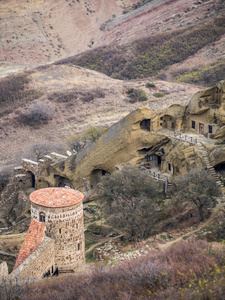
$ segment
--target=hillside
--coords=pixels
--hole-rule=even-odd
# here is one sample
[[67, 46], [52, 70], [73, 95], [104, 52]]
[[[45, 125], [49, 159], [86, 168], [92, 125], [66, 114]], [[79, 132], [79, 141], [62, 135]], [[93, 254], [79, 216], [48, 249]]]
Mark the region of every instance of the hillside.
[[[224, 38], [225, 34], [224, 15], [224, 8], [218, 13], [197, 22], [188, 22], [188, 25], [178, 27], [174, 26], [164, 31], [163, 28], [157, 32], [141, 37], [141, 35], [136, 35], [136, 39], [131, 40], [124, 38], [123, 42], [119, 42], [112, 45], [106, 45], [60, 61], [56, 64], [66, 64], [70, 63], [102, 72], [109, 76], [119, 79], [129, 79], [144, 78], [150, 76], [157, 76], [165, 80], [169, 78], [188, 82], [181, 76], [194, 71], [196, 71], [189, 75], [191, 83], [201, 83], [206, 85], [215, 84], [218, 80], [222, 80], [225, 68], [224, 53]], [[198, 77], [194, 76], [197, 70], [199, 72]]]
[[[3, 0], [0, 4], [0, 22], [1, 40], [0, 59], [1, 63], [0, 70], [0, 76], [5, 74], [32, 66], [51, 62], [83, 52], [88, 49], [106, 45], [115, 47], [115, 45], [121, 46], [134, 42], [138, 39], [157, 35], [161, 33], [168, 33], [172, 30], [193, 27], [198, 28], [200, 23], [206, 25], [215, 18], [223, 14], [224, 10], [224, 2], [220, 0], [207, 1], [163, 0], [145, 0], [141, 1], [133, 0], [124, 0], [114, 1], [98, 0], [92, 1], [66, 0], [48, 1], [44, 0], [32, 1], [23, 0], [18, 3], [14, 0], [7, 1]], [[216, 44], [214, 55], [208, 47], [213, 41], [206, 42], [203, 52], [198, 53], [198, 64], [212, 63], [224, 57], [224, 43], [223, 39]], [[189, 66], [196, 66], [196, 60], [193, 64], [189, 62]]]
[[[174, 103], [186, 103], [199, 88], [193, 86], [179, 83], [172, 83], [161, 81], [154, 81], [157, 87], [157, 90], [147, 88], [146, 83], [151, 79], [131, 81], [130, 82], [112, 79], [100, 73], [73, 66], [53, 66], [55, 65], [40, 69], [40, 68], [24, 74], [28, 79], [29, 82], [25, 88], [36, 96], [17, 98], [19, 92], [13, 90], [11, 94], [16, 95], [14, 101], [4, 101], [4, 97], [2, 93], [0, 109], [1, 118], [0, 123], [1, 130], [0, 135], [1, 140], [0, 147], [1, 154], [0, 161], [0, 166], [3, 167], [12, 164], [19, 164], [21, 158], [28, 155], [28, 148], [32, 143], [43, 142], [65, 145], [66, 138], [91, 126], [108, 126], [119, 120], [137, 107], [144, 106], [154, 109], [166, 107]], [[54, 117], [46, 123], [36, 124], [27, 124], [21, 119], [21, 115], [29, 110], [33, 103], [44, 103], [49, 105], [54, 111]], [[131, 103], [127, 93], [128, 89], [132, 87], [141, 88], [147, 93], [148, 100], [144, 102]], [[6, 84], [19, 76], [19, 74], [14, 77], [4, 78], [0, 83], [1, 88]], [[153, 94], [159, 90], [164, 91], [166, 95], [161, 98], [156, 98]]]
[[0, 29], [1, 35], [0, 60], [2, 64], [0, 69], [2, 73], [12, 70], [23, 68], [27, 66], [36, 65], [54, 61], [60, 58], [83, 51], [93, 45], [98, 45], [101, 38], [102, 32], [100, 29], [101, 24], [116, 15], [121, 14], [124, 8], [130, 6], [137, 1], [134, 0], [114, 1], [99, 0], [91, 1], [68, 0], [46, 1], [47, 0], [29, 1], [23, 0], [19, 1], [13, 0], [3, 0], [0, 4]]
[[[225, 66], [225, 52], [224, 2], [220, 0], [207, 1], [161, 0], [142, 1], [128, 0], [110, 1], [102, 0], [88, 1], [69, 0], [45, 1], [47, 0], [27, 1], [3, 0], [0, 4], [0, 29], [1, 33], [0, 66], [0, 76], [26, 68], [25, 73], [17, 76], [26, 76], [21, 97], [14, 97], [17, 93], [18, 83], [10, 77], [0, 82], [1, 91], [7, 86], [12, 86], [12, 91], [8, 95], [0, 104], [1, 126], [1, 148], [0, 167], [19, 163], [21, 158], [28, 155], [29, 144], [40, 142], [50, 142], [65, 147], [65, 138], [83, 130], [92, 125], [108, 126], [139, 106], [146, 106], [153, 109], [168, 106], [173, 103], [185, 103], [202, 85], [212, 85], [223, 79]], [[54, 118], [37, 126], [26, 125], [21, 118], [31, 107], [33, 103], [46, 103], [54, 112]], [[146, 92], [148, 100], [143, 103], [131, 103], [127, 93], [130, 88], [141, 88]], [[147, 81], [154, 81], [157, 90], [146, 88]], [[166, 95], [162, 98], [157, 98], [152, 95], [159, 91]], [[98, 71], [89, 71], [75, 66], [77, 65]], [[185, 85], [181, 82], [193, 83], [199, 86]], [[55, 61], [56, 65], [43, 65]], [[36, 70], [33, 65], [41, 65]], [[99, 73], [105, 73], [108, 77]]]

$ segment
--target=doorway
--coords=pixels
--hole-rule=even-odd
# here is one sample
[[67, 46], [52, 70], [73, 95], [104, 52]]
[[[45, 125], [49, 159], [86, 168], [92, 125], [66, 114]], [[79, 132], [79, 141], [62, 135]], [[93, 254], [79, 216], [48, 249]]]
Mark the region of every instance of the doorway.
[[205, 135], [204, 134], [204, 124], [203, 123], [199, 123], [199, 134]]
[[161, 166], [161, 158], [162, 157], [158, 156], [158, 166]]

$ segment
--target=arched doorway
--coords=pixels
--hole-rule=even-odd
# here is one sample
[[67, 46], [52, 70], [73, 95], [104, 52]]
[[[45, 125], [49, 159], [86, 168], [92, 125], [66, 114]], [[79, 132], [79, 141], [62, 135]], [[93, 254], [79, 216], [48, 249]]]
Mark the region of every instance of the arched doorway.
[[222, 162], [218, 164], [214, 167], [216, 172], [219, 173], [220, 178], [222, 179], [225, 184], [225, 162]]
[[71, 188], [73, 188], [73, 186], [70, 180], [66, 177], [61, 176], [57, 175], [54, 176], [55, 182], [55, 186], [59, 187], [63, 187], [68, 186]]
[[163, 128], [173, 130], [175, 130], [176, 124], [175, 119], [170, 115], [163, 115], [165, 116], [161, 116], [160, 119], [160, 124]]
[[143, 131], [144, 130], [150, 131], [151, 121], [151, 119], [145, 119], [141, 121], [140, 123], [140, 127]]
[[91, 178], [91, 185], [92, 187], [96, 185], [100, 182], [102, 177], [106, 175], [110, 175], [111, 174], [107, 171], [103, 169], [96, 169], [92, 171]]
[[30, 171], [29, 170], [26, 174], [27, 179], [27, 183], [26, 186], [29, 187], [35, 188], [36, 182], [35, 175]]

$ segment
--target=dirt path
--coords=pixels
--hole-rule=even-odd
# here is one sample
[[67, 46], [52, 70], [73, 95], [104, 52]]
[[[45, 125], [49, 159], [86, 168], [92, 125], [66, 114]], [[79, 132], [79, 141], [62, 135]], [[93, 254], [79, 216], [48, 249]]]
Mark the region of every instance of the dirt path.
[[222, 193], [223, 193], [222, 197], [218, 198], [217, 200], [218, 202], [210, 217], [196, 229], [182, 235], [178, 238], [172, 241], [170, 241], [164, 244], [159, 244], [158, 247], [161, 251], [162, 250], [182, 240], [187, 238], [203, 229], [205, 227], [211, 224], [214, 220], [222, 206], [221, 207], [222, 202], [225, 202], [225, 187], [222, 187]]
[[120, 235], [119, 235], [115, 237], [110, 237], [102, 239], [100, 242], [96, 243], [89, 248], [85, 253], [86, 254], [90, 253], [92, 250], [101, 245], [104, 243], [108, 242], [110, 240], [114, 240], [123, 236], [123, 234], [122, 234]]

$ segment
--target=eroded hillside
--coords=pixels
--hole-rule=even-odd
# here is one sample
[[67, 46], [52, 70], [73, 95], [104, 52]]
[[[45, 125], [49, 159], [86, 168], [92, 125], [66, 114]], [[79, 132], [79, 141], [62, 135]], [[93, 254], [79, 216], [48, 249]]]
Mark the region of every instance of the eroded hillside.
[[[133, 42], [138, 39], [156, 35], [159, 33], [166, 33], [175, 29], [184, 29], [190, 26], [196, 26], [203, 21], [207, 25], [209, 20], [223, 13], [225, 8], [223, 0], [215, 0], [211, 1], [205, 0], [197, 1], [193, 0], [189, 1], [185, 0], [145, 0], [141, 1], [133, 0], [121, 0], [115, 1], [98, 0], [92, 1], [68, 0], [46, 1], [48, 0], [29, 1], [23, 0], [19, 2], [14, 0], [7, 1], [3, 0], [0, 4], [0, 28], [1, 36], [0, 59], [1, 63], [0, 70], [0, 75], [18, 70], [28, 66], [46, 63], [55, 61], [61, 58], [80, 53], [91, 48], [95, 48], [103, 45], [122, 45]], [[209, 57], [207, 47], [200, 55], [198, 62], [202, 63], [206, 58], [208, 64], [216, 61], [224, 56], [224, 41], [222, 40], [216, 45], [217, 49], [214, 53], [214, 57]]]
[[11, 0], [3, 0], [0, 4], [0, 28], [1, 36], [0, 61], [7, 64], [5, 67], [7, 70], [8, 64], [14, 63], [28, 65], [44, 63], [56, 60], [62, 57], [77, 53], [96, 45], [101, 38], [102, 32], [100, 29], [101, 24], [111, 18], [121, 13], [124, 8], [136, 2], [135, 0], [115, 1], [98, 0], [90, 1], [68, 0], [46, 1], [47, 0], [29, 1], [23, 0], [19, 1]]
[[[44, 68], [40, 68], [24, 74], [28, 83], [20, 98], [18, 98], [18, 92], [15, 91], [10, 97], [15, 96], [15, 100], [3, 102], [0, 108], [1, 119], [0, 120], [0, 149], [1, 153], [0, 160], [0, 166], [3, 167], [12, 163], [20, 163], [20, 158], [27, 155], [27, 149], [30, 144], [38, 142], [50, 142], [58, 144], [65, 145], [65, 138], [82, 131], [91, 126], [108, 126], [119, 120], [133, 110], [141, 106], [145, 106], [154, 109], [162, 107], [166, 107], [174, 103], [186, 103], [198, 89], [197, 87], [180, 83], [171, 83], [163, 81], [154, 81], [156, 88], [149, 88], [145, 85], [150, 79], [137, 80], [128, 82], [120, 80], [113, 79], [95, 71], [86, 70], [79, 67], [63, 65], [57, 66], [53, 65]], [[52, 119], [37, 126], [34, 124], [27, 124], [21, 116], [28, 111], [34, 103], [40, 104], [44, 103], [53, 109], [54, 115]], [[145, 91], [147, 96], [147, 100], [142, 102], [131, 103], [127, 93], [130, 88], [139, 88]], [[161, 91], [166, 95], [161, 98], [157, 98], [154, 94]], [[11, 80], [10, 76], [9, 78], [2, 79], [2, 83], [6, 82]]]

